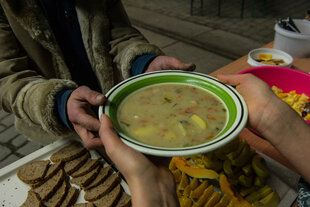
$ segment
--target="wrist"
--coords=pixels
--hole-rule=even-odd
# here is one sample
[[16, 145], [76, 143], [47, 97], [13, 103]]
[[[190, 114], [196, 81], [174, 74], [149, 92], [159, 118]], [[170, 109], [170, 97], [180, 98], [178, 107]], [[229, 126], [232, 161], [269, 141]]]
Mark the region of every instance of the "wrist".
[[133, 76], [138, 75], [144, 73], [147, 69], [149, 65], [158, 55], [152, 54], [146, 54], [141, 56], [140, 56], [135, 59], [132, 64], [131, 71], [131, 75]]
[[288, 104], [281, 100], [277, 98], [275, 98], [270, 105], [271, 105], [271, 109], [268, 110], [269, 114], [268, 113], [268, 118], [264, 119], [265, 123], [262, 124], [266, 127], [261, 131], [263, 136], [271, 142], [275, 147], [279, 149], [287, 147], [288, 144], [295, 141], [293, 137], [299, 136], [303, 136], [308, 130], [309, 132], [309, 127], [307, 123], [300, 117], [298, 113], [293, 110]]
[[[165, 169], [157, 168], [157, 170], [153, 170], [151, 173], [145, 172], [149, 175], [138, 176], [134, 176], [126, 180], [130, 188], [130, 192], [132, 193], [133, 202], [133, 206], [142, 206], [175, 207], [180, 206], [176, 195], [174, 177]], [[149, 187], [152, 186], [152, 188]]]

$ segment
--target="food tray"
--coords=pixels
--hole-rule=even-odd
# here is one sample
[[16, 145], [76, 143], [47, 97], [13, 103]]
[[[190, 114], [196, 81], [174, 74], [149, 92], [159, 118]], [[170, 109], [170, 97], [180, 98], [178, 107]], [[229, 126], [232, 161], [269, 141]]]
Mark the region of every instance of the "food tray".
[[[16, 174], [18, 169], [26, 163], [38, 160], [45, 160], [49, 159], [50, 155], [63, 147], [67, 144], [74, 140], [79, 141], [80, 139], [76, 137], [69, 137], [71, 138], [61, 139], [34, 152], [1, 169], [0, 170], [0, 207], [12, 207], [19, 206], [25, 201], [27, 197], [27, 193], [30, 188], [30, 186], [24, 183], [18, 178]], [[95, 159], [102, 156], [105, 162], [104, 166], [108, 165], [109, 161], [107, 158], [103, 157], [101, 153], [93, 150], [89, 150], [93, 159]], [[84, 192], [82, 189], [76, 202], [77, 203], [81, 203], [86, 202], [84, 199]], [[122, 178], [121, 184], [124, 190], [128, 194], [130, 194], [128, 186]], [[76, 184], [70, 184], [73, 186], [79, 188]], [[112, 169], [116, 172], [116, 167]]]
[[[5, 207], [9, 206], [10, 207], [20, 206], [26, 199], [27, 193], [30, 188], [28, 185], [19, 180], [16, 174], [18, 169], [23, 165], [27, 163], [32, 161], [49, 159], [50, 155], [61, 148], [65, 145], [74, 140], [78, 141], [81, 139], [74, 137], [67, 139], [62, 139], [44, 147], [21, 159], [20, 159], [4, 168], [0, 169], [0, 206]], [[267, 182], [273, 189], [277, 191], [281, 199], [279, 207], [284, 207], [291, 206], [294, 202], [297, 196], [297, 183], [300, 176], [267, 156], [263, 154], [258, 152], [266, 161], [267, 166], [270, 171], [270, 177]], [[103, 150], [97, 151], [90, 150], [92, 158], [103, 157], [104, 160], [109, 163], [110, 161], [106, 156]], [[123, 179], [121, 182], [121, 184], [124, 190], [127, 194], [130, 194], [129, 187]], [[84, 198], [84, 191], [81, 191], [76, 203], [85, 202]], [[71, 184], [73, 186], [78, 187], [77, 185]], [[114, 166], [111, 163], [112, 168]], [[114, 170], [117, 171], [115, 167]]]

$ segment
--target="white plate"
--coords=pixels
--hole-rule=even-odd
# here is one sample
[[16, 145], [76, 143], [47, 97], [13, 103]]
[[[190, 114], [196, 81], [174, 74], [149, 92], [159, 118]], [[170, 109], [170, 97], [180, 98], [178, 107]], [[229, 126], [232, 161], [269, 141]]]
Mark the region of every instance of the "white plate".
[[[128, 79], [118, 84], [114, 87], [106, 94], [107, 100], [104, 106], [100, 106], [99, 111], [99, 118], [103, 112], [108, 115], [111, 119], [115, 128], [123, 142], [133, 148], [143, 153], [158, 156], [164, 156], [168, 157], [175, 156], [184, 156], [203, 153], [214, 150], [226, 144], [235, 138], [241, 131], [244, 127], [247, 121], [248, 113], [246, 104], [242, 97], [234, 88], [219, 81], [215, 78], [204, 74], [193, 72], [172, 70], [170, 71], [158, 71], [150, 73], [145, 73]], [[224, 104], [227, 110], [228, 116], [226, 124], [221, 132], [207, 142], [199, 145], [186, 147], [175, 148], [161, 147], [148, 145], [137, 140], [125, 134], [117, 119], [117, 113], [118, 107], [126, 97], [137, 90], [148, 86], [163, 83], [176, 83], [196, 86], [208, 91], [219, 98]]]

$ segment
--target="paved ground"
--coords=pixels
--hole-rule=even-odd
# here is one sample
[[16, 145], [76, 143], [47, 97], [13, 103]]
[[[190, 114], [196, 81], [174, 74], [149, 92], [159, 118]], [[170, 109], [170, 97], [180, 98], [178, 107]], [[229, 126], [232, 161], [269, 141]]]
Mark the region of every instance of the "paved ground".
[[[168, 55], [177, 57], [182, 60], [195, 63], [197, 67], [196, 71], [208, 74], [215, 70], [248, 53], [249, 50], [258, 47], [271, 41], [274, 34], [273, 27], [276, 18], [290, 16], [294, 18], [303, 18], [307, 8], [310, 9], [310, 0], [304, 0], [293, 1], [289, 0], [279, 0], [267, 1], [268, 4], [265, 18], [257, 17], [251, 17], [251, 1], [245, 1], [244, 18], [239, 18], [240, 14], [240, 0], [228, 1], [230, 0], [222, 0], [222, 10], [221, 17], [217, 17], [218, 1], [212, 0], [204, 1], [203, 12], [203, 17], [200, 12], [200, 0], [194, 0], [194, 15], [190, 16], [190, 1], [186, 0], [159, 0], [155, 1], [139, 0], [123, 0], [125, 7], [132, 22], [147, 38], [150, 42], [155, 44], [162, 48], [164, 52]], [[12, 115], [0, 110], [0, 169], [22, 157], [28, 155], [42, 146], [28, 140], [17, 132], [14, 127], [14, 119]], [[257, 15], [261, 14], [263, 5], [259, 4], [255, 9]]]
[[[194, 0], [193, 11], [193, 16], [190, 15], [190, 0], [158, 0], [154, 1], [140, 0], [123, 0], [123, 5], [142, 9], [166, 15], [167, 16], [172, 17], [212, 28], [239, 35], [264, 43], [270, 42], [273, 39], [274, 33], [273, 27], [276, 19], [290, 16], [293, 18], [304, 18], [307, 9], [310, 9], [310, 0], [299, 0], [295, 1], [289, 0], [244, 0], [244, 18], [240, 20], [241, 8], [241, 0], [221, 0], [221, 17], [218, 16], [219, 0]], [[262, 17], [264, 6], [266, 9], [265, 16]], [[202, 1], [203, 1], [202, 14], [200, 3]], [[255, 4], [252, 2], [258, 2]], [[254, 12], [252, 15], [252, 9]]]
[[15, 129], [14, 124], [14, 117], [10, 114], [7, 113], [2, 110], [0, 112], [0, 168], [4, 167], [9, 164], [23, 157], [40, 148], [42, 147], [34, 142], [28, 141], [24, 136], [19, 134]]

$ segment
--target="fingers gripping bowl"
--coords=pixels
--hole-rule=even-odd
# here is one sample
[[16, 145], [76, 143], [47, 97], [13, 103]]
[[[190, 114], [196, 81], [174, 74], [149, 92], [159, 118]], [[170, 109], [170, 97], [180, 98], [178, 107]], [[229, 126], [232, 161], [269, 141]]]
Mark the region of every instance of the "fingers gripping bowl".
[[[99, 118], [103, 112], [108, 115], [112, 121], [115, 129], [124, 143], [141, 152], [147, 154], [159, 156], [184, 156], [208, 152], [216, 149], [226, 144], [235, 138], [241, 131], [244, 127], [247, 121], [248, 113], [245, 102], [235, 89], [225, 84], [210, 76], [194, 72], [178, 71], [160, 71], [138, 75], [128, 79], [120, 83], [114, 87], [106, 94], [107, 100], [105, 105], [99, 107]], [[130, 103], [131, 99], [136, 99], [137, 102]], [[149, 135], [155, 135], [152, 137], [146, 137]], [[137, 125], [134, 123], [137, 119]]]

